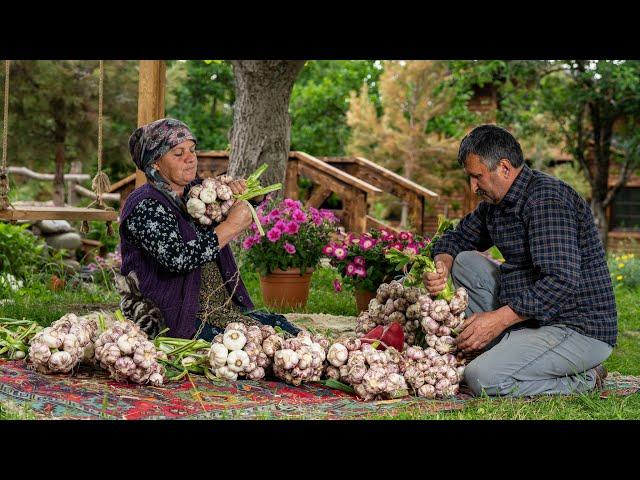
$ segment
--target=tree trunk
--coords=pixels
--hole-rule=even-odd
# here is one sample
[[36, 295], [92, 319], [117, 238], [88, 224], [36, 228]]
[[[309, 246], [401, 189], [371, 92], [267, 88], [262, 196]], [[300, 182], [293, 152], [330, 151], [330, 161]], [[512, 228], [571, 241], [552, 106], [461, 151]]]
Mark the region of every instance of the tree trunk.
[[295, 79], [304, 65], [304, 61], [270, 60], [237, 60], [232, 62], [233, 67], [236, 96], [234, 106], [233, 126], [229, 134], [231, 149], [229, 168], [229, 174], [235, 177], [247, 177], [261, 164], [266, 163], [270, 166], [260, 179], [263, 186], [279, 182], [284, 184], [286, 168], [290, 145], [291, 120], [288, 112], [290, 97]]
[[599, 200], [594, 196], [591, 202], [591, 207], [594, 217], [596, 226], [598, 229], [600, 238], [602, 242], [603, 246], [606, 252], [607, 246], [608, 234], [609, 226], [609, 222], [606, 213], [606, 208], [603, 206], [602, 201]]

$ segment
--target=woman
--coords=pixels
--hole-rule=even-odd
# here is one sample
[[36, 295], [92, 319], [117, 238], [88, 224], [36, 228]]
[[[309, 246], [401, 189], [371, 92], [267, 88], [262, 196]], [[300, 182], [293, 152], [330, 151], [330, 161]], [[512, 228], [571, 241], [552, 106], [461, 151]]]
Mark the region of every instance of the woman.
[[[152, 337], [165, 327], [170, 328], [166, 335], [183, 338], [199, 337], [210, 340], [231, 321], [278, 326], [294, 335], [299, 330], [280, 315], [251, 311], [254, 307], [239, 274], [229, 243], [252, 224], [252, 215], [245, 202], [236, 202], [223, 222], [204, 227], [187, 213], [185, 195], [192, 186], [202, 181], [197, 176], [196, 138], [184, 123], [179, 120], [164, 118], [138, 128], [129, 138], [129, 149], [135, 165], [146, 174], [148, 183], [131, 193], [122, 209], [120, 235], [123, 262], [121, 272], [126, 278], [126, 283], [119, 279], [119, 285], [125, 285], [122, 305], [125, 316], [137, 323]], [[242, 193], [247, 189], [245, 180], [236, 180], [229, 185], [234, 194]]]

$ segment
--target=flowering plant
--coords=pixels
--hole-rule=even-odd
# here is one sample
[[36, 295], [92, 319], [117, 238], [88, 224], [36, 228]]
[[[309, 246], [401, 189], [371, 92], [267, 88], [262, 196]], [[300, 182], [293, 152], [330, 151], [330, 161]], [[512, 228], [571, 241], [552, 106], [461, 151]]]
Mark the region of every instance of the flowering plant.
[[305, 273], [307, 268], [315, 268], [322, 256], [322, 249], [329, 239], [338, 221], [337, 217], [329, 210], [303, 207], [300, 201], [287, 198], [278, 203], [270, 199], [264, 202], [256, 209], [258, 217], [266, 232], [266, 236], [261, 236], [256, 225], [252, 225], [253, 234], [244, 239], [242, 246], [247, 252], [246, 260], [252, 264], [261, 274], [266, 275], [277, 269], [300, 268], [301, 273]]
[[[416, 254], [429, 243], [429, 239], [403, 230], [397, 234], [384, 229], [372, 229], [366, 233], [359, 236], [351, 233], [341, 235], [338, 239], [325, 245], [322, 252], [331, 259], [331, 264], [336, 267], [344, 283], [358, 290], [375, 291], [380, 284], [391, 281], [396, 274], [395, 265], [386, 258], [386, 253], [392, 249]], [[334, 279], [334, 288], [337, 292], [342, 290], [342, 284], [339, 279]]]

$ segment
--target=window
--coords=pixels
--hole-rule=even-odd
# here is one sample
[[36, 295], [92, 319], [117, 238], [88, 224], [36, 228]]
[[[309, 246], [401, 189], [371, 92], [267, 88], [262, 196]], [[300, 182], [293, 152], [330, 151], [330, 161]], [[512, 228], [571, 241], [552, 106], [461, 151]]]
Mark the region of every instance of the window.
[[610, 226], [612, 229], [627, 230], [640, 230], [640, 188], [631, 188], [627, 187], [620, 190], [616, 196], [612, 204], [612, 216]]

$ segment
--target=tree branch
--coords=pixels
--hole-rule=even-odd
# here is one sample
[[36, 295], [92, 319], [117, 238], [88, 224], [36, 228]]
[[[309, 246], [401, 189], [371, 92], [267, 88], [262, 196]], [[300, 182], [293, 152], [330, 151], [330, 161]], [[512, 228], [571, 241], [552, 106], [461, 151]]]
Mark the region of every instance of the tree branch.
[[608, 207], [615, 197], [620, 189], [626, 184], [636, 167], [640, 165], [640, 157], [637, 153], [637, 143], [627, 155], [624, 165], [617, 182], [612, 188], [608, 190], [607, 194], [603, 202], [603, 207]]

